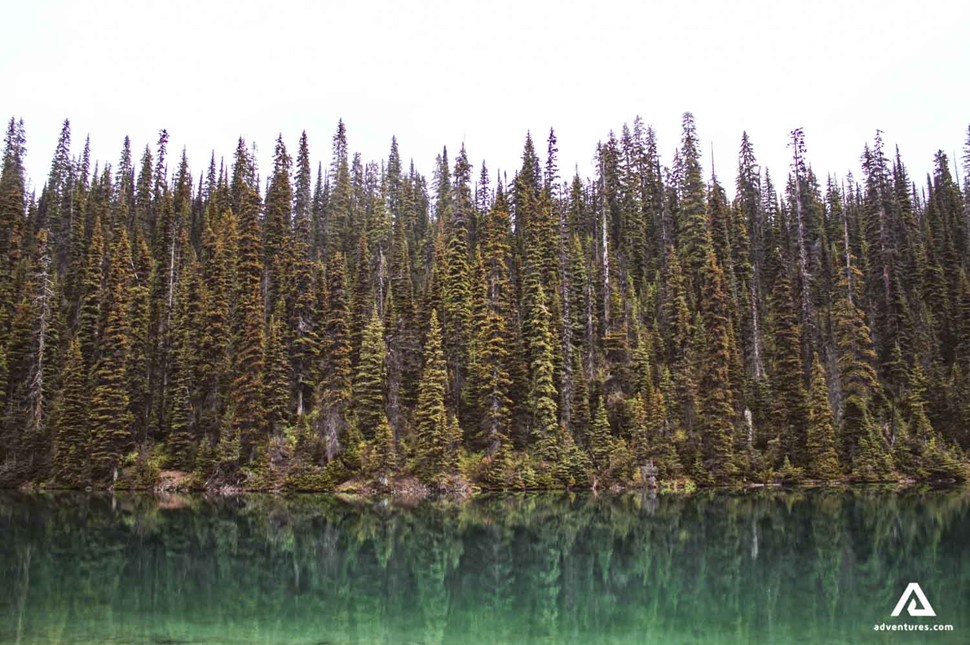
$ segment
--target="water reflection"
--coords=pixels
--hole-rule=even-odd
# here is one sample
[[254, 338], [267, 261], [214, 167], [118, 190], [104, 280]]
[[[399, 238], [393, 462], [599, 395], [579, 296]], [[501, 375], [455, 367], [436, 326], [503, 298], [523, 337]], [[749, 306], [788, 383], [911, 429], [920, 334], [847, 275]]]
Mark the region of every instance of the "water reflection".
[[956, 625], [954, 634], [933, 634], [933, 642], [967, 642], [970, 632], [970, 558], [970, 496], [966, 491], [860, 490], [772, 491], [668, 497], [543, 494], [479, 498], [461, 505], [425, 503], [412, 507], [323, 496], [276, 497], [259, 495], [225, 498], [6, 493], [0, 496], [0, 642], [303, 642], [307, 643], [742, 642], [920, 642], [918, 635], [874, 634], [873, 623], [891, 622], [890, 613], [906, 583], [919, 580], [942, 621]]

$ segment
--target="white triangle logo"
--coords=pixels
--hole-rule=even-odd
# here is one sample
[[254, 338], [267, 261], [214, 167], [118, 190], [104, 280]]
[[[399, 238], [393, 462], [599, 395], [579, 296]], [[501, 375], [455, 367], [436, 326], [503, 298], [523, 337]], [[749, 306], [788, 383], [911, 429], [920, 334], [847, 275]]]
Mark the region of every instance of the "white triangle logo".
[[[899, 599], [891, 615], [895, 617], [899, 616], [906, 605], [908, 599], [910, 604], [906, 608], [910, 616], [917, 617], [935, 617], [936, 614], [919, 584], [915, 582], [910, 582]], [[917, 606], [917, 600], [921, 606]]]

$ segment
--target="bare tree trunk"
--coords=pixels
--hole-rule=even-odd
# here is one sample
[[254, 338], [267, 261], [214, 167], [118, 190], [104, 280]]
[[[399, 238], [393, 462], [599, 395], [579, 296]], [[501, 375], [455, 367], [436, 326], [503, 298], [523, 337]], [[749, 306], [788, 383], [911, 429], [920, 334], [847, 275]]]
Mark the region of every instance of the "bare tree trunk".
[[571, 306], [568, 295], [569, 287], [567, 254], [568, 234], [564, 210], [559, 208], [559, 242], [560, 276], [562, 308], [562, 335], [563, 369], [560, 407], [561, 423], [569, 431], [571, 424], [571, 409], [573, 390], [573, 381], [571, 353], [572, 346], [571, 327]]
[[[799, 259], [799, 267], [801, 282], [801, 304], [803, 321], [807, 327], [811, 329], [811, 310], [809, 294], [809, 275], [804, 218], [804, 211], [801, 187], [801, 177], [804, 161], [802, 157], [804, 145], [804, 140], [801, 128], [792, 131], [792, 143], [794, 150], [794, 163], [795, 203], [797, 227], [797, 240]], [[810, 339], [812, 334], [806, 334]]]
[[761, 342], [760, 319], [758, 309], [758, 301], [759, 293], [757, 272], [754, 273], [750, 285], [750, 292], [752, 324], [752, 345], [754, 374], [755, 378], [760, 380], [763, 375], [763, 365], [761, 353]]
[[[51, 301], [54, 296], [50, 275], [50, 268], [51, 260], [49, 254], [44, 252], [39, 260], [39, 271], [37, 275], [39, 289], [35, 297], [35, 309], [38, 313], [35, 336], [35, 358], [33, 362], [33, 372], [30, 377], [29, 392], [31, 406], [29, 416], [29, 432], [35, 437], [43, 431], [44, 419], [44, 358], [46, 347], [46, 338], [51, 312]], [[30, 462], [34, 457], [32, 448]]]

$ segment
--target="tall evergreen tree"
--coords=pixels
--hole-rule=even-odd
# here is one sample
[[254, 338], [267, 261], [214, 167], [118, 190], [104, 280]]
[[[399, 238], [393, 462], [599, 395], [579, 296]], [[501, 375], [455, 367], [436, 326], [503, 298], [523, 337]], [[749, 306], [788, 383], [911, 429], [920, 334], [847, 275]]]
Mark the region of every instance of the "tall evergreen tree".
[[321, 410], [318, 421], [325, 446], [326, 460], [330, 461], [347, 448], [353, 448], [347, 436], [349, 428], [347, 416], [352, 394], [353, 368], [351, 358], [352, 351], [350, 322], [351, 317], [345, 277], [345, 263], [343, 254], [338, 251], [330, 259], [327, 269], [327, 312], [325, 324], [326, 338], [322, 390], [318, 399]]
[[384, 392], [386, 369], [386, 349], [383, 322], [373, 308], [368, 324], [364, 330], [359, 362], [355, 376], [353, 388], [353, 398], [357, 424], [362, 435], [368, 440], [380, 439], [377, 435], [378, 430], [383, 430], [380, 426], [387, 423], [384, 407]]
[[808, 426], [806, 444], [809, 474], [816, 479], [825, 480], [832, 480], [839, 477], [840, 471], [836, 447], [835, 423], [829, 401], [828, 390], [824, 370], [816, 353], [813, 358], [811, 385], [808, 400]]
[[130, 408], [130, 401], [126, 373], [131, 340], [127, 294], [130, 284], [131, 253], [126, 230], [122, 228], [115, 232], [116, 238], [112, 245], [104, 291], [102, 315], [104, 321], [98, 345], [98, 359], [94, 367], [89, 417], [91, 429], [90, 450], [92, 478], [99, 483], [113, 482], [117, 478], [125, 456], [132, 445], [132, 425], [134, 420]]
[[447, 380], [446, 367], [442, 346], [442, 334], [436, 311], [431, 311], [430, 326], [424, 349], [424, 366], [418, 388], [418, 400], [415, 415], [415, 472], [426, 481], [431, 481], [439, 475], [447, 472], [444, 467], [455, 462], [457, 447], [449, 439], [450, 425], [445, 405], [445, 397]]
[[80, 349], [80, 344], [76, 338], [70, 342], [64, 369], [63, 384], [52, 414], [53, 439], [52, 476], [55, 481], [75, 486], [84, 484], [88, 479], [88, 415], [89, 395], [83, 358]]
[[249, 463], [256, 455], [266, 428], [264, 401], [264, 302], [261, 290], [263, 272], [260, 228], [259, 223], [260, 198], [251, 180], [255, 174], [252, 160], [241, 139], [236, 153], [232, 191], [235, 211], [238, 218], [238, 255], [231, 309], [232, 314], [229, 351], [231, 380], [229, 384], [228, 397], [230, 409], [228, 446], [238, 441], [242, 463]]
[[738, 472], [735, 453], [736, 435], [736, 412], [732, 405], [730, 369], [737, 359], [731, 322], [728, 316], [729, 307], [722, 269], [712, 249], [709, 248], [705, 267], [701, 313], [705, 343], [700, 379], [702, 440], [705, 468], [716, 481], [723, 482], [732, 480]]

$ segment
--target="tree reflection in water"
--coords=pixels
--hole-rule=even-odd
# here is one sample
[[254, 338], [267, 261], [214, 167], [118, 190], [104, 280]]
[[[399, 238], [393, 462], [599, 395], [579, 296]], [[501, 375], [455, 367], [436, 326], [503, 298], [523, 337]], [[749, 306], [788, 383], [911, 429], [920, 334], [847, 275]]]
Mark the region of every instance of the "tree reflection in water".
[[4, 493], [0, 498], [0, 642], [358, 642], [362, 643], [631, 642], [851, 642], [875, 638], [873, 623], [892, 622], [889, 613], [908, 581], [919, 581], [942, 621], [957, 624], [957, 631], [933, 641], [960, 642], [960, 619], [970, 616], [970, 495], [965, 491], [861, 489], [713, 493], [682, 496], [537, 494], [481, 497], [460, 505], [425, 502], [409, 508], [385, 501], [357, 501], [328, 496], [153, 497], [148, 495], [40, 494]]

